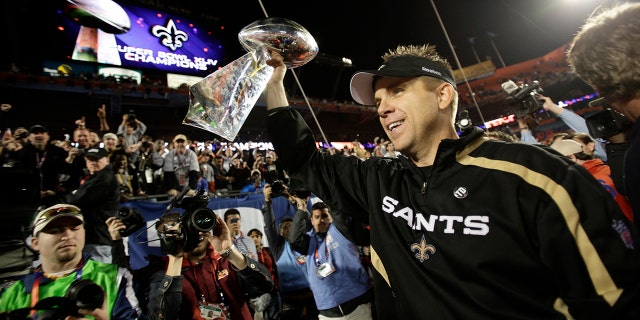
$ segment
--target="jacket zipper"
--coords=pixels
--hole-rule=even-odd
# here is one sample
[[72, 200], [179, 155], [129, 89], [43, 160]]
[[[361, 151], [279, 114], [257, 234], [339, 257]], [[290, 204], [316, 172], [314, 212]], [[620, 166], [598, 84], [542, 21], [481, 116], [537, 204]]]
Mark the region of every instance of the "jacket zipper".
[[428, 181], [424, 181], [421, 189], [421, 195], [426, 195], [427, 188], [428, 184]]

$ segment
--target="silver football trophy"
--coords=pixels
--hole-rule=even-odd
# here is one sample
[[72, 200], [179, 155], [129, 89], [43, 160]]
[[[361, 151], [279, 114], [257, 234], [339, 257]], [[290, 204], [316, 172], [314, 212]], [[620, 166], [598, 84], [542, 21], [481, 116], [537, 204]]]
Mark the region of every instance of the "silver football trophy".
[[270, 50], [279, 50], [288, 69], [301, 66], [312, 60], [318, 54], [318, 48], [314, 39], [306, 29], [295, 22], [281, 18], [267, 18], [256, 21], [242, 29], [238, 35], [240, 43], [248, 53], [206, 77], [189, 88], [190, 94], [190, 107], [182, 123], [212, 132], [229, 141], [233, 141], [263, 91], [273, 72], [273, 68], [267, 65], [266, 61], [270, 59]]

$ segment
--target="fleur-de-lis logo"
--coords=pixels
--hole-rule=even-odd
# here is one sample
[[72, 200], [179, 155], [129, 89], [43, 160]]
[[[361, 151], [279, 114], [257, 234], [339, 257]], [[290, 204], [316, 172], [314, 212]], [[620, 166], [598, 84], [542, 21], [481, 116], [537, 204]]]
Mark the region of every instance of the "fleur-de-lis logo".
[[424, 235], [422, 235], [421, 241], [418, 243], [413, 243], [410, 248], [412, 252], [416, 252], [415, 257], [421, 262], [422, 262], [429, 259], [430, 258], [429, 254], [433, 254], [437, 251], [436, 250], [435, 246], [426, 243], [426, 240]]
[[156, 25], [152, 27], [152, 34], [157, 37], [162, 39], [161, 42], [163, 45], [175, 51], [178, 48], [182, 47], [184, 41], [188, 41], [188, 35], [183, 31], [177, 29], [173, 20], [169, 19], [166, 26]]

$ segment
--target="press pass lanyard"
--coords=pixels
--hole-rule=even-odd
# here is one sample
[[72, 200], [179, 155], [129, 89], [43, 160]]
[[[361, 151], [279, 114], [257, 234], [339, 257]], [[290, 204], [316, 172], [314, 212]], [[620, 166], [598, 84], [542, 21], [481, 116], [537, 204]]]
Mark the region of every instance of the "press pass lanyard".
[[[189, 262], [192, 272], [193, 270], [194, 281], [193, 282], [188, 278], [187, 279], [192, 282], [192, 286], [196, 289], [199, 296], [202, 304], [205, 304], [206, 301], [205, 292], [209, 293], [207, 289], [201, 287], [203, 281], [198, 281], [197, 273], [194, 266]], [[216, 263], [212, 260], [211, 262], [213, 269], [213, 279], [218, 293], [220, 298], [220, 302], [222, 305], [226, 305], [225, 301], [225, 297], [220, 284], [218, 280], [218, 275]], [[193, 283], [195, 281], [195, 287]]]
[[[314, 255], [315, 263], [318, 268], [321, 264], [319, 260], [318, 248], [319, 246], [317, 238], [316, 239], [316, 247]], [[330, 255], [328, 247], [328, 245], [326, 242], [326, 235], [323, 241], [325, 244], [325, 250], [326, 262], [329, 262], [330, 264]]]
[[[44, 277], [44, 271], [40, 270], [37, 277], [32, 286], [31, 295], [31, 308], [35, 307], [39, 300], [39, 288], [41, 279]], [[82, 276], [82, 272], [84, 264], [84, 260], [83, 258], [75, 268], [76, 275], [75, 280], [80, 280]], [[30, 314], [33, 317], [38, 310], [32, 310]]]

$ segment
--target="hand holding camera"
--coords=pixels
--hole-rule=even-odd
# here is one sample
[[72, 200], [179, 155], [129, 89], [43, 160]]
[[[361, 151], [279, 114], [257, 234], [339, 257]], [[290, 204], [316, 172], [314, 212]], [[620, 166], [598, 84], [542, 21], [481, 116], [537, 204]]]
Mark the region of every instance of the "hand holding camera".
[[[89, 315], [98, 320], [107, 320], [111, 318], [107, 308], [105, 291], [101, 287], [90, 279], [81, 279], [73, 282], [69, 287], [63, 297], [57, 296], [48, 297], [39, 301], [31, 308], [24, 308], [15, 310], [8, 313], [0, 313], [0, 319], [31, 319], [42, 320], [87, 319], [85, 316]], [[29, 316], [32, 310], [38, 311], [33, 317]]]

